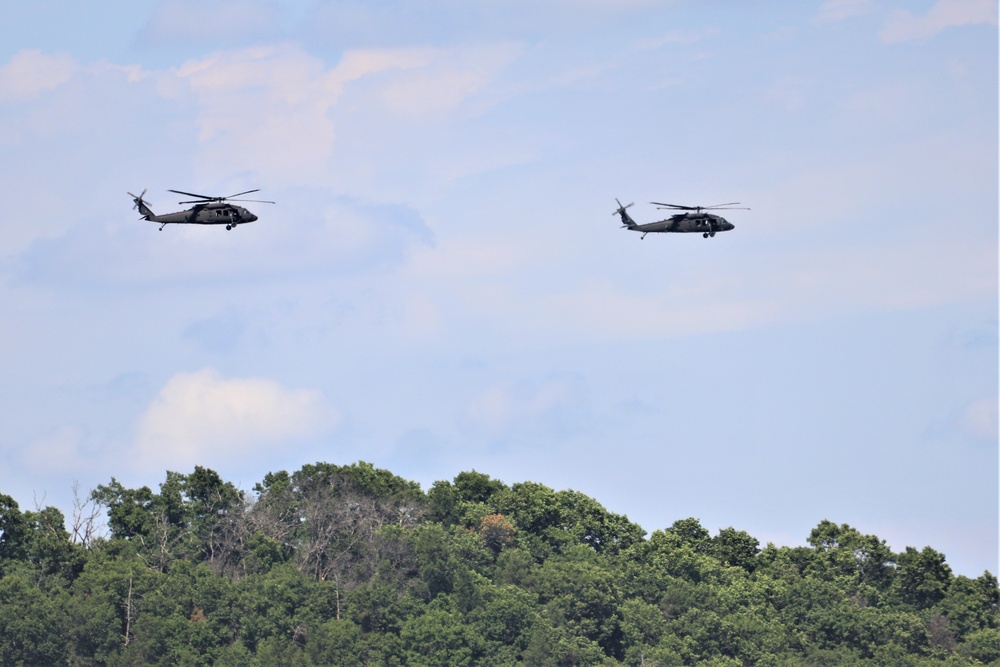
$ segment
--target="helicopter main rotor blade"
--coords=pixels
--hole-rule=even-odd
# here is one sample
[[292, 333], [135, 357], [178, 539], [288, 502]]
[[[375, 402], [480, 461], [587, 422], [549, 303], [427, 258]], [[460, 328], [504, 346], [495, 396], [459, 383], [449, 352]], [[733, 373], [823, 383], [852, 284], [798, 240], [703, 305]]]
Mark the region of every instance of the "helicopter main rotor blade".
[[[248, 194], [259, 191], [259, 188], [250, 190], [223, 197], [209, 196], [177, 190], [167, 190], [170, 192], [198, 198], [196, 201], [183, 201], [178, 203], [184, 204], [193, 203], [200, 203], [221, 202], [233, 199], [242, 195]], [[270, 201], [260, 200], [239, 200], [264, 203], [275, 203]]]
[[251, 190], [239, 193], [225, 197], [221, 197], [217, 199], [224, 200], [229, 199], [243, 195], [259, 191], [259, 189], [253, 189]]
[[274, 204], [277, 202], [266, 200], [254, 200], [240, 199], [218, 198], [214, 198], [212, 199], [206, 199], [186, 201], [180, 201], [179, 204], [187, 204], [204, 205], [214, 203], [221, 203], [224, 201], [243, 202], [252, 203], [269, 203]]
[[736, 206], [740, 202], [734, 202], [708, 206], [686, 206], [662, 203], [658, 202], [649, 202], [663, 208], [690, 211], [725, 210], [750, 210], [749, 208]]
[[[171, 192], [184, 195], [194, 197], [208, 201], [212, 201], [218, 198], [188, 192], [173, 190], [167, 190]], [[183, 203], [191, 203], [189, 202], [180, 202]]]
[[666, 208], [669, 208], [683, 210], [698, 210], [703, 207], [697, 207], [677, 205], [657, 202], [649, 202], [652, 204]]

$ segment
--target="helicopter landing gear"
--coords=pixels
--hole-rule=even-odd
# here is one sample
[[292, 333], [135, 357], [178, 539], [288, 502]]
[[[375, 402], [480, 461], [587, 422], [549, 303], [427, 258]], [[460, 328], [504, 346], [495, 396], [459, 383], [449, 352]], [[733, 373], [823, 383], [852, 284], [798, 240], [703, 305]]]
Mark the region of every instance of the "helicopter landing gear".
[[704, 232], [703, 234], [703, 238], [707, 238], [709, 237], [709, 233], [708, 232]]

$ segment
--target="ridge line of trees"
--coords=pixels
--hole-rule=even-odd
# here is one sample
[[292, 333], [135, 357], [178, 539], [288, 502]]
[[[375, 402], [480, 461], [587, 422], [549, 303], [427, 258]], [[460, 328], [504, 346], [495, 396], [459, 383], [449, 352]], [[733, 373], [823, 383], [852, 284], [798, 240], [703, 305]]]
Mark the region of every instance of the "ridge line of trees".
[[806, 547], [761, 546], [756, 538], [731, 526], [713, 535], [692, 517], [651, 533], [582, 493], [526, 482], [509, 485], [472, 470], [423, 491], [419, 485], [363, 461], [343, 466], [320, 462], [269, 474], [250, 491], [242, 491], [210, 469], [197, 467], [189, 474], [168, 471], [158, 490], [125, 487], [114, 478], [81, 498], [77, 489], [70, 523], [56, 507], [22, 510], [14, 499], [0, 492], [0, 665], [168, 665], [714, 665], [719, 667], [803, 665], [1000, 665], [1000, 590], [995, 575], [954, 576], [943, 555], [930, 547], [893, 552], [882, 539], [824, 519], [809, 534]]

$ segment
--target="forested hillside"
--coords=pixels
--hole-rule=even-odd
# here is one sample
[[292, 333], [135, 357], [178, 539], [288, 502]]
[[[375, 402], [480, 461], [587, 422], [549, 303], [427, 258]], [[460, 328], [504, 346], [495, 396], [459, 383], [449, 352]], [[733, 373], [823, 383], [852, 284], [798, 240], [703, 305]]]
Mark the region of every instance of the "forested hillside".
[[894, 553], [880, 538], [823, 519], [808, 537], [808, 547], [762, 547], [753, 536], [731, 527], [712, 535], [693, 517], [651, 533], [582, 494], [527, 482], [508, 485], [477, 472], [464, 472], [423, 492], [418, 485], [363, 462], [345, 466], [321, 463], [269, 474], [250, 492], [242, 491], [210, 469], [197, 468], [189, 475], [169, 471], [159, 489], [127, 488], [114, 479], [81, 497], [69, 518], [53, 507], [29, 510], [0, 493], [0, 664], [327, 665], [1000, 665], [997, 578], [988, 572], [975, 579], [952, 574], [943, 555], [928, 547]]

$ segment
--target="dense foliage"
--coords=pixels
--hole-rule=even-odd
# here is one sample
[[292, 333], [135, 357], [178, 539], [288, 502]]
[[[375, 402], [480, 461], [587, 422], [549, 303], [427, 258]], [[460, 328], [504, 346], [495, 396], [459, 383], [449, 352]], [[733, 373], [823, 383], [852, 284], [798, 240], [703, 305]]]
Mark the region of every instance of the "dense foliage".
[[954, 576], [942, 555], [929, 547], [894, 553], [879, 538], [824, 520], [808, 536], [808, 547], [763, 547], [746, 532], [727, 527], [713, 536], [692, 518], [651, 534], [583, 494], [528, 482], [508, 485], [477, 472], [464, 472], [423, 492], [418, 485], [364, 463], [341, 466], [317, 462], [293, 473], [273, 472], [247, 493], [200, 466], [187, 475], [169, 471], [159, 490], [126, 488], [113, 478], [76, 503], [69, 524], [55, 507], [23, 511], [13, 498], [0, 494], [0, 664], [339, 665], [967, 665], [1000, 664], [1000, 594], [995, 576]]

